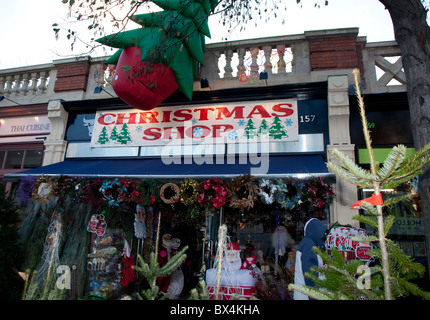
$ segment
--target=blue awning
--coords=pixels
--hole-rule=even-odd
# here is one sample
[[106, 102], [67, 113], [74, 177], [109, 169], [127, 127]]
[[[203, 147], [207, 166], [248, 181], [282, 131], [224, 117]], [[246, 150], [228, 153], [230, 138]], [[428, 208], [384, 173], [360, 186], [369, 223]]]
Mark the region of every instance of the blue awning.
[[179, 179], [184, 178], [209, 178], [213, 177], [228, 178], [244, 174], [250, 174], [256, 177], [274, 178], [289, 177], [303, 179], [312, 176], [330, 178], [334, 179], [335, 174], [329, 172], [321, 155], [276, 155], [278, 156], [245, 157], [223, 158], [219, 159], [213, 158], [211, 163], [197, 163], [192, 158], [188, 159], [170, 159], [170, 163], [159, 158], [131, 159], [102, 159], [80, 160], [67, 160], [57, 163], [25, 171], [5, 175], [5, 180], [10, 181], [16, 180], [23, 176], [33, 175], [56, 176], [64, 175], [69, 176], [75, 176], [108, 178], [112, 177], [133, 178]]

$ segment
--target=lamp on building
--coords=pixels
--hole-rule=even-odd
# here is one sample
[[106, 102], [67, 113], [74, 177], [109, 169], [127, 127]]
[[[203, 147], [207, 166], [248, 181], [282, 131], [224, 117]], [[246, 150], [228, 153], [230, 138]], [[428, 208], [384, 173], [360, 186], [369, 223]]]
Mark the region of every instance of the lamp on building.
[[102, 92], [103, 91], [107, 93], [112, 97], [114, 98], [114, 96], [103, 88], [102, 86], [96, 86], [94, 90], [94, 94], [98, 94]]
[[18, 105], [22, 105], [21, 104], [4, 96], [0, 96], [0, 102], [4, 100], [5, 99], [10, 101]]
[[209, 84], [209, 80], [208, 82], [207, 78], [202, 78], [200, 79], [201, 87], [202, 88], [206, 88], [210, 87]]
[[259, 73], [259, 80], [265, 80], [267, 86], [268, 73], [265, 71], [263, 71]]

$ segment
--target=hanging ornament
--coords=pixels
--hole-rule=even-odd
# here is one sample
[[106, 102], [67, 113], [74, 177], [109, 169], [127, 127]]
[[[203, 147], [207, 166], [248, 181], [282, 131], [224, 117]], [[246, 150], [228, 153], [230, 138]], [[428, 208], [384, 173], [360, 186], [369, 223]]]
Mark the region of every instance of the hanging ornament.
[[88, 232], [94, 233], [100, 236], [104, 235], [105, 231], [107, 227], [107, 223], [106, 223], [104, 214], [93, 214], [88, 224], [87, 229]]

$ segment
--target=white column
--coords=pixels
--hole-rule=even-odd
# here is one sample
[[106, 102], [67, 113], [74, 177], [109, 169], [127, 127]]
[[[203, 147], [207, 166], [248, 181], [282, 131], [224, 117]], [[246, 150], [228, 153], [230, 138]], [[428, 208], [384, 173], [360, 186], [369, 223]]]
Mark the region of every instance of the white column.
[[45, 141], [45, 149], [43, 165], [47, 165], [59, 162], [64, 160], [66, 149], [67, 143], [64, 139], [67, 126], [68, 112], [64, 108], [60, 100], [50, 100], [48, 104], [48, 117], [51, 123], [51, 132]]
[[[337, 164], [335, 159], [330, 155], [329, 150], [336, 149], [347, 155], [351, 159], [355, 162], [355, 146], [350, 143], [349, 111], [348, 82], [348, 76], [344, 75], [340, 76], [328, 76], [328, 102], [329, 124], [330, 145], [328, 145], [328, 161]], [[336, 197], [334, 202], [331, 207], [330, 223], [338, 222], [341, 224], [349, 224], [358, 227], [359, 222], [351, 218], [359, 212], [355, 209], [350, 209], [351, 205], [355, 203], [358, 199], [356, 186], [336, 175], [336, 182], [335, 189]]]

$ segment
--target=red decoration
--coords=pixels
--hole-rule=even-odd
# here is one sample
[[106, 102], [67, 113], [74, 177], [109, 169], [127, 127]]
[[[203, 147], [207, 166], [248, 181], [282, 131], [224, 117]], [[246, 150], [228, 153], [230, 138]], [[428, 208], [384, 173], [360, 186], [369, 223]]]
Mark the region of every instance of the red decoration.
[[136, 274], [133, 268], [134, 264], [135, 266], [134, 260], [131, 256], [129, 257], [123, 257], [122, 262], [122, 266], [121, 279], [120, 283], [122, 287], [127, 287], [128, 285], [136, 280]]
[[137, 47], [124, 48], [118, 61], [114, 76], [112, 86], [115, 92], [121, 100], [133, 107], [144, 110], [148, 110], [157, 106], [179, 88], [173, 72], [168, 66], [159, 63], [155, 63], [148, 65], [141, 61], [141, 50]]
[[379, 205], [383, 205], [383, 201], [381, 193], [377, 194], [379, 195], [374, 194], [373, 193], [371, 197], [361, 200], [357, 201], [356, 203], [351, 206], [351, 209], [360, 209], [360, 207], [361, 203], [366, 202], [374, 206]]

